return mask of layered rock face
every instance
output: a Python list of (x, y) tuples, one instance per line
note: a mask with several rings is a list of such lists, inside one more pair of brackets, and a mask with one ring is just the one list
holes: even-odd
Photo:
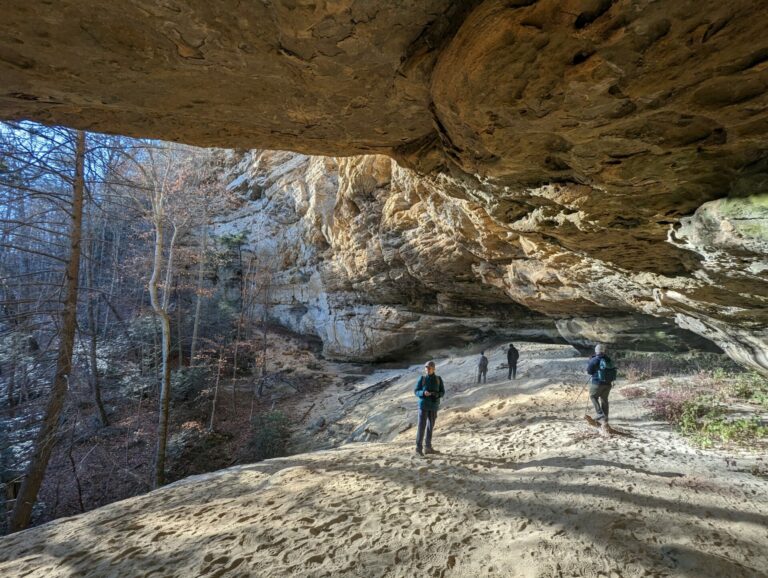
[(224, 153), (230, 190), (244, 201), (238, 210), (218, 219), (213, 233), (218, 236), (246, 234), (244, 248), (254, 283), (253, 313), (258, 319), (265, 313), (273, 321), (301, 333), (320, 337), (326, 355), (341, 359), (364, 360), (410, 357), (442, 348), (502, 338), (562, 341), (554, 320), (515, 303), (498, 288), (481, 282), (472, 268), (484, 260), (470, 252), (464, 230), (452, 231), (464, 217), (460, 203), (446, 210), (420, 178), (384, 156), (333, 158), (269, 151), (252, 151), (245, 153)]
[[(245, 249), (256, 258), (252, 265), (257, 281), (256, 316), (261, 316), (265, 302), (269, 318), (302, 333), (321, 337), (326, 354), (337, 358), (366, 360), (420, 353), (442, 347), (470, 343), (481, 345), (485, 338), (561, 340), (586, 348), (598, 340), (636, 349), (674, 350), (712, 347), (711, 339), (744, 363), (759, 366), (763, 363), (759, 345), (765, 325), (760, 306), (761, 257), (768, 251), (760, 234), (768, 222), (767, 209), (759, 196), (741, 203), (719, 201), (705, 206), (675, 232), (675, 243), (698, 255), (706, 266), (696, 275), (669, 276), (629, 271), (589, 255), (587, 251), (568, 251), (551, 238), (580, 221), (580, 212), (573, 212), (570, 219), (546, 219), (536, 201), (552, 202), (575, 192), (551, 186), (529, 191), (531, 210), (510, 223), (493, 218), (493, 210), (504, 191), (474, 188), (444, 175), (432, 178), (421, 176), (383, 156), (337, 158), (308, 156), (284, 152), (252, 151), (245, 153), (224, 153), (229, 188), (244, 200), (241, 208), (218, 221), (216, 235), (247, 233)], [(736, 300), (736, 291), (746, 288), (756, 293), (743, 295), (743, 302), (753, 301), (750, 318), (735, 309), (707, 308), (707, 296), (717, 294)], [(712, 223), (719, 214), (732, 216), (713, 230)], [(739, 251), (741, 261), (725, 257)]]
[[(275, 224), (273, 239), (303, 238), (287, 259), (279, 286), (296, 292), (294, 306), (280, 305), (280, 317), (322, 336), (330, 353), (376, 358), (416, 341), (427, 315), (465, 319), (446, 323), (444, 336), (461, 335), (475, 318), (474, 334), (513, 319), (553, 318), (564, 336), (585, 342), (620, 325), (624, 336), (638, 333), (625, 324), (639, 314), (660, 318), (712, 340), (741, 361), (768, 371), (766, 180), (768, 172), (768, 44), (763, 40), (768, 18), (766, 1), (538, 0), (317, 1), (291, 0), (246, 3), (192, 1), (180, 4), (139, 0), (119, 4), (39, 0), (4, 8), (0, 26), (0, 115), (207, 145), (276, 148), (330, 155), (377, 153), (396, 159), (398, 166), (379, 156), (338, 160), (297, 156), (273, 164), (306, 164), (305, 192), (269, 193), (270, 206), (295, 204), (296, 223)], [(599, 324), (608, 314), (624, 320)]]

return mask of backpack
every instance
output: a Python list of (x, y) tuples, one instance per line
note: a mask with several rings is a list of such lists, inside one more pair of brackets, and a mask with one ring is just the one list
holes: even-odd
[(612, 360), (608, 357), (601, 358), (595, 375), (601, 384), (611, 385), (617, 379), (617, 369)]
[[(417, 386), (418, 389), (422, 389), (426, 391), (425, 376), (421, 375), (419, 379)], [(444, 389), (443, 381), (441, 377), (436, 375), (435, 377), (437, 378), (438, 382), (438, 386), (443, 386)]]
[(519, 357), (519, 353), (517, 349), (515, 348), (510, 348), (508, 351), (507, 355), (508, 357), (508, 361), (513, 362), (514, 362), (518, 361)]

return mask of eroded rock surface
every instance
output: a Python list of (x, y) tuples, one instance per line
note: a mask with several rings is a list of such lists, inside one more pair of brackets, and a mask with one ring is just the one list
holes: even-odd
[(704, 201), (728, 193), (752, 194), (766, 166), (768, 47), (763, 39), (768, 18), (765, 1), (682, 0), (672, 4), (647, 0), (394, 0), (384, 3), (371, 0), (235, 2), (159, 2), (140, 0), (118, 3), (33, 0), (4, 7), (0, 21), (0, 115), (212, 146), (284, 149), (323, 154), (388, 153), (424, 171), (451, 170), (499, 178), (509, 185), (532, 187), (557, 181), (600, 187), (605, 201), (614, 207), (640, 200), (632, 216), (622, 215), (623, 225), (658, 232), (657, 221), (691, 212)]
[(144, 0), (121, 2), (37, 0), (3, 7), (0, 22), (0, 117), (25, 118), (135, 136), (150, 136), (208, 146), (275, 148), (339, 154), (388, 151), (432, 132), (433, 123), (428, 111), (430, 74), (439, 49), (462, 22), (467, 11), (478, 2), (438, 0), (394, 0), (383, 3), (369, 0), (314, 1), (292, 0), (247, 2), (194, 0), (185, 2)]
[(409, 171), (400, 169), (391, 159), (381, 156), (338, 158), (308, 156), (285, 152), (253, 151), (244, 154), (224, 153), (231, 187), (244, 201), (239, 209), (219, 219), (213, 233), (218, 236), (247, 233), (244, 250), (257, 258), (253, 263), (258, 295), (254, 308), (260, 318), (267, 293), (268, 318), (303, 334), (316, 335), (322, 339), (325, 354), (336, 358), (361, 360), (382, 359), (482, 341), (486, 337), (518, 339), (561, 340), (554, 320), (514, 302), (499, 288), (482, 283), (471, 268), (483, 260), (471, 253), (460, 230), (451, 233), (455, 219), (463, 219), (460, 207), (452, 215), (433, 205), (430, 189), (414, 190), (412, 184), (422, 182)]
[[(484, 337), (561, 340), (586, 348), (597, 340), (631, 348), (673, 350), (711, 347), (710, 339), (744, 364), (765, 367), (765, 301), (766, 206), (761, 196), (707, 204), (676, 227), (668, 226), (670, 240), (647, 245), (647, 258), (683, 247), (701, 265), (691, 274), (666, 275), (622, 268), (591, 253), (588, 247), (569, 249), (558, 241), (561, 236), (591, 233), (611, 241), (610, 232), (589, 221), (585, 211), (564, 212), (569, 203), (576, 208), (588, 189), (552, 185), (515, 194), (486, 183), (480, 188), (445, 175), (425, 178), (381, 155), (340, 158), (306, 156), (283, 152), (252, 151), (245, 153), (223, 153), (230, 186), (244, 201), (240, 209), (219, 220), (216, 235), (248, 233), (246, 249), (256, 255), (261, 283), (269, 284), (269, 317), (297, 331), (321, 337), (327, 355), (349, 359), (383, 358), (464, 343), (482, 343)], [(515, 219), (498, 219), (497, 207), (509, 196), (521, 208)]]

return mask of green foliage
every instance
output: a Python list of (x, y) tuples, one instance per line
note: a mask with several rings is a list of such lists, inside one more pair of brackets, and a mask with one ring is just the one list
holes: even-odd
[(226, 249), (230, 251), (236, 250), (246, 243), (248, 237), (248, 233), (247, 229), (236, 233), (225, 234), (218, 237), (218, 242)]
[(157, 321), (153, 313), (145, 313), (130, 319), (128, 326), (128, 334), (132, 342), (137, 343), (145, 342), (146, 343), (152, 343), (156, 338), (158, 331)]
[(718, 403), (715, 397), (707, 395), (702, 395), (686, 401), (683, 405), (682, 411), (678, 419), (678, 427), (684, 434), (693, 435), (707, 428), (709, 424), (721, 419), (725, 413), (725, 409), (722, 405)]
[(281, 411), (273, 411), (258, 415), (253, 418), (251, 437), (248, 446), (248, 458), (254, 461), (258, 461), (288, 455), (288, 445), (290, 434), (290, 426), (288, 418)]
[(171, 377), (171, 395), (174, 402), (193, 400), (201, 390), (205, 388), (210, 377), (210, 370), (205, 366), (195, 366), (193, 367), (183, 367), (174, 372)]
[(215, 307), (218, 322), (224, 327), (230, 330), (235, 323), (238, 313), (233, 303), (226, 299), (222, 298), (217, 300)]
[(754, 440), (768, 437), (768, 427), (761, 425), (760, 420), (756, 417), (729, 420), (727, 417), (708, 414), (698, 422), (693, 421), (686, 423), (687, 433), (700, 447), (710, 447), (718, 443), (723, 444), (733, 443), (743, 445), (753, 442)]
[(753, 402), (763, 407), (768, 408), (768, 378), (755, 372), (748, 372), (730, 376), (733, 381), (731, 385), (729, 393), (735, 397)]
[(183, 427), (180, 431), (172, 435), (168, 443), (167, 453), (170, 464), (170, 478), (174, 480), (191, 475), (218, 470), (232, 464), (229, 445), (232, 441), (233, 435), (228, 432), (208, 432), (199, 427)]
[(715, 394), (696, 394), (688, 390), (687, 392), (660, 392), (649, 405), (654, 416), (666, 419), (676, 425), (680, 432), (689, 437), (700, 447), (711, 447), (716, 444), (736, 444), (745, 445), (757, 439), (768, 438), (768, 427), (762, 425), (757, 416), (733, 419), (729, 417), (727, 408), (722, 402), (722, 396)]
[(745, 237), (750, 237), (761, 240), (768, 240), (768, 228), (765, 223), (768, 212), (768, 194), (760, 194), (742, 198), (730, 198), (720, 200), (716, 206), (719, 210), (720, 215), (714, 215), (718, 217), (725, 217), (734, 227), (738, 233)]

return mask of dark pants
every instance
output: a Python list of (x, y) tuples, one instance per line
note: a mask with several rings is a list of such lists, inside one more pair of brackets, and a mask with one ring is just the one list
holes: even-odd
[(608, 398), (612, 385), (596, 385), (592, 384), (589, 391), (591, 400), (594, 406), (596, 413), (596, 420), (608, 422), (609, 408), (609, 403)]
[[(418, 451), (423, 449), (422, 441), (426, 441), (426, 448), (432, 448), (432, 435), (437, 416), (437, 410), (433, 410), (419, 409), (416, 445)], [(426, 430), (426, 440), (424, 440), (425, 428)]]
[(517, 365), (517, 361), (512, 361), (514, 362), (509, 362), (508, 380), (509, 379), (515, 379), (516, 377)]
[(478, 383), (481, 383), (481, 379), (483, 384), (484, 383), (488, 382), (486, 381), (487, 375), (487, 368), (483, 369), (484, 368), (480, 368), (479, 370), (478, 368)]

